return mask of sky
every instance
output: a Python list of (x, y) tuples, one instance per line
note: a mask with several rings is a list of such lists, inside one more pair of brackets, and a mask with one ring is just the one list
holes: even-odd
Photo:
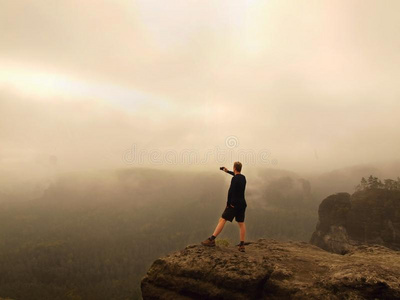
[[(212, 168), (223, 165), (231, 166), (236, 159), (244, 160), (244, 167), (254, 165), (298, 171), (321, 172), (352, 165), (399, 160), (400, 66), (400, 0), (287, 1), (283, 0), (212, 1), (204, 0), (167, 1), (89, 0), (28, 1), (2, 0), (0, 13), (0, 167), (3, 176), (19, 176), (23, 173), (30, 176), (83, 169), (132, 167), (139, 166), (196, 169)], [(186, 153), (196, 156), (186, 159)]]

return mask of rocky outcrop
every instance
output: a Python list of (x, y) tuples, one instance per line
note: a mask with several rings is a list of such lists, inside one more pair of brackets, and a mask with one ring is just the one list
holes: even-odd
[(351, 249), (352, 241), (349, 240), (346, 227), (347, 227), (347, 215), (351, 208), (350, 194), (346, 193), (338, 193), (327, 197), (327, 198), (322, 201), (318, 209), (319, 218), (316, 229), (311, 238), (310, 243), (328, 251), (340, 254), (345, 254)]
[(352, 195), (351, 200), (351, 208), (347, 216), (347, 230), (350, 238), (364, 243), (374, 243), (381, 244), (396, 250), (400, 250), (400, 191), (394, 189), (393, 191), (380, 189), (375, 189), (362, 192), (357, 192)]
[(141, 282), (142, 295), (144, 300), (161, 299), (295, 299), (400, 299), (400, 253), (379, 245), (361, 245), (355, 246), (344, 255), (327, 252), (316, 246), (305, 242), (283, 242), (270, 239), (260, 239), (246, 246), (246, 253), (239, 252), (235, 246), (222, 247), (218, 246), (211, 248), (200, 245), (190, 245), (185, 248), (158, 259), (154, 262)]
[(400, 250), (400, 192), (395, 190), (373, 189), (356, 192), (352, 195), (345, 193), (338, 193), (330, 196), (323, 200), (319, 207), (319, 220), (317, 224), (316, 229), (311, 238), (310, 243), (329, 251), (340, 254), (347, 253), (353, 246), (363, 244), (379, 244), (395, 250)]

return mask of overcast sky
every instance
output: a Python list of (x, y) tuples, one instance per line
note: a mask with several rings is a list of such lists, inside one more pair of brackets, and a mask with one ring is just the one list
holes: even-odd
[(191, 168), (214, 167), (223, 164), (212, 155), (204, 160), (208, 163), (170, 163), (186, 149), (204, 152), (229, 150), (234, 156), (224, 164), (230, 167), (238, 151), (268, 154), (268, 160), (256, 155), (256, 161), (267, 166), (292, 170), (323, 171), (351, 165), (383, 161), (398, 160), (400, 151), (399, 127), (400, 121), (400, 0), (286, 1), (282, 0), (252, 1), (187, 0), (183, 1), (73, 0), (1, 0), (0, 5), (0, 165), (1, 170), (32, 172), (92, 168), (130, 167), (140, 164), (132, 158), (130, 149), (158, 151), (155, 160), (144, 159), (144, 165), (159, 167), (167, 166)]

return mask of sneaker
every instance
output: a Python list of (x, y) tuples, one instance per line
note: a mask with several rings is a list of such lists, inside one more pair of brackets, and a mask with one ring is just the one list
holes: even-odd
[(244, 245), (240, 245), (239, 243), (238, 248), (238, 250), (241, 252), (245, 252), (245, 246)]
[(215, 240), (216, 239), (212, 240), (208, 238), (206, 240), (201, 242), (201, 244), (205, 246), (209, 246), (211, 247), (215, 246)]

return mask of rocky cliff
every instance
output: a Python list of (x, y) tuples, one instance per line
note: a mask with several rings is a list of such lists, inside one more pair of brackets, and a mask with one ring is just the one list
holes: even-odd
[(379, 244), (395, 250), (400, 250), (400, 191), (396, 190), (374, 189), (356, 192), (352, 195), (345, 193), (338, 193), (330, 196), (323, 200), (319, 207), (319, 219), (316, 229), (311, 238), (310, 243), (318, 246), (328, 251), (341, 254), (347, 253), (353, 246), (361, 244)]
[(400, 299), (400, 253), (380, 245), (355, 245), (344, 255), (327, 252), (318, 247), (305, 242), (286, 242), (264, 239), (260, 239), (246, 246), (246, 253), (239, 252), (235, 246), (218, 246), (211, 248), (196, 244), (158, 259), (154, 262), (141, 282), (143, 300), (158, 299), (317, 299)]

